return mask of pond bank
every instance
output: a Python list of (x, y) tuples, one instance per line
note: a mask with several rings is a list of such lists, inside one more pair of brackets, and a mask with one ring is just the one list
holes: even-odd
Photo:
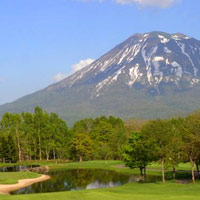
[(43, 175), (37, 178), (27, 179), (18, 180), (18, 183), (16, 184), (0, 184), (0, 194), (8, 194), (13, 191), (29, 186), (35, 183), (36, 183), (48, 180), (49, 178), (50, 180), (50, 176), (46, 175)]

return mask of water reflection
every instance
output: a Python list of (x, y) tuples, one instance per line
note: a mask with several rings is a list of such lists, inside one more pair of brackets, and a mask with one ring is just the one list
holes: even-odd
[(37, 183), (34, 184), (28, 187), (21, 189), (11, 193), (12, 194), (19, 194), (42, 193), (55, 192), (64, 191), (77, 190), (92, 189), (101, 188), (114, 187), (122, 185), (129, 182), (142, 182), (140, 183), (149, 182), (156, 182), (161, 180), (162, 179), (158, 176), (147, 176), (147, 178), (143, 180), (139, 175), (133, 175), (125, 173), (119, 173), (115, 171), (104, 170), (98, 169), (74, 169), (70, 170), (57, 170), (46, 173), (52, 177), (48, 180), (43, 182)]
[(127, 183), (131, 181), (137, 181), (136, 178), (129, 174), (123, 174), (112, 171), (96, 169), (75, 169), (71, 170), (53, 171), (48, 173), (51, 177), (51, 179), (44, 182), (36, 183), (28, 187), (19, 190), (12, 193), (13, 194), (26, 194), (35, 193), (56, 192), (60, 191), (81, 190), (88, 189), (103, 188), (120, 186), (121, 185)]
[(29, 169), (32, 169), (39, 166), (40, 165), (19, 165), (17, 166), (12, 166), (4, 167), (0, 167), (0, 172), (12, 172), (25, 171)]

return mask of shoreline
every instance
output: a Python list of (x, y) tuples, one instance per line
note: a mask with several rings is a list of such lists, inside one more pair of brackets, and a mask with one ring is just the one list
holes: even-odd
[(50, 176), (46, 175), (43, 175), (37, 178), (28, 179), (24, 179), (18, 180), (18, 183), (14, 184), (0, 184), (0, 194), (9, 194), (9, 193), (22, 188), (32, 185), (32, 184), (48, 180), (50, 179)]

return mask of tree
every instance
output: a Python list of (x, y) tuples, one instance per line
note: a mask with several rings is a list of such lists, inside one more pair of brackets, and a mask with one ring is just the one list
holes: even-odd
[(184, 151), (186, 155), (186, 159), (190, 162), (191, 166), (192, 178), (193, 183), (195, 182), (195, 178), (194, 167), (196, 162), (197, 167), (198, 169), (198, 163), (200, 159), (200, 149), (199, 151), (200, 143), (200, 112), (197, 112), (193, 114), (188, 116), (186, 119), (185, 123), (185, 127), (184, 132), (185, 130), (184, 141)]
[(170, 164), (173, 168), (173, 177), (175, 180), (176, 176), (176, 167), (177, 167), (179, 163), (183, 161), (184, 153), (183, 149), (184, 149), (183, 135), (184, 119), (180, 118), (176, 119), (172, 119), (168, 120), (169, 131), (170, 137), (170, 145), (168, 150), (166, 162)]
[(155, 161), (159, 161), (161, 162), (162, 170), (162, 179), (164, 184), (165, 182), (165, 163), (167, 162), (169, 155), (169, 150), (171, 146), (171, 135), (170, 128), (169, 124), (167, 120), (162, 120), (158, 119), (158, 120), (151, 121), (144, 126), (141, 131), (142, 135), (149, 139), (147, 140), (149, 140), (151, 144), (155, 144), (155, 149), (154, 151), (156, 152)]
[(94, 120), (90, 118), (87, 118), (76, 122), (73, 127), (72, 130), (74, 133), (75, 134), (80, 133), (84, 133), (91, 134), (91, 132), (93, 128), (94, 124)]
[(84, 158), (86, 160), (88, 159), (92, 156), (93, 146), (93, 142), (90, 137), (86, 134), (82, 133), (78, 133), (73, 139), (70, 146), (70, 151), (71, 155), (72, 155), (76, 156), (77, 160), (78, 158), (80, 162), (82, 162)]
[(141, 176), (143, 175), (143, 170), (146, 177), (146, 167), (153, 159), (153, 144), (150, 144), (147, 138), (142, 137), (141, 133), (137, 132), (132, 132), (131, 137), (128, 142), (128, 144), (125, 148), (124, 159), (126, 166), (127, 166), (133, 169), (134, 168), (139, 168)]
[(5, 134), (3, 135), (1, 131), (0, 140), (0, 157), (3, 162), (6, 162), (13, 163), (17, 162), (18, 158), (18, 155), (16, 145), (14, 139), (11, 135), (7, 135)]
[(35, 109), (35, 111), (33, 115), (33, 122), (34, 126), (35, 136), (36, 137), (38, 141), (37, 140), (37, 144), (39, 155), (39, 159), (42, 160), (42, 152), (43, 152), (42, 148), (44, 148), (43, 143), (44, 140), (43, 140), (45, 129), (46, 128), (45, 125), (47, 124), (48, 120), (48, 114), (41, 109), (40, 107), (36, 106)]
[(22, 128), (24, 133), (25, 141), (25, 145), (26, 157), (27, 160), (37, 159), (37, 139), (34, 128), (34, 121), (33, 114), (31, 113), (22, 113)]
[(125, 126), (129, 132), (130, 133), (134, 131), (140, 131), (145, 124), (147, 124), (148, 121), (143, 119), (142, 119), (132, 118), (134, 119), (129, 119), (126, 121), (125, 122)]
[(21, 120), (21, 116), (19, 114), (5, 113), (2, 118), (1, 123), (1, 127), (6, 133), (7, 131), (8, 137), (13, 137), (15, 141), (17, 146), (18, 155), (18, 159), (21, 163), (22, 159), (22, 147), (23, 131), (21, 129), (22, 122)]
[(68, 158), (68, 148), (71, 137), (70, 133), (66, 124), (57, 114), (53, 113), (50, 114), (44, 111), (38, 105), (35, 109), (34, 113), (26, 113), (18, 114), (6, 113), (4, 114), (0, 123), (0, 159), (8, 161), (10, 160), (10, 153), (9, 149), (12, 150), (11, 146), (13, 146), (13, 153), (17, 149), (18, 161), (26, 160), (39, 159), (41, 160), (45, 158), (48, 160), (54, 158), (52, 159), (61, 158)]
[(93, 152), (92, 159), (114, 159), (114, 160), (118, 159), (122, 159), (122, 155), (127, 139), (128, 132), (126, 130), (124, 123), (120, 118), (116, 118), (112, 116), (108, 117), (104, 116), (102, 116), (95, 119), (87, 118), (79, 121), (75, 123), (72, 129), (73, 136), (79, 133), (83, 133), (88, 134), (91, 139), (92, 139), (94, 144), (94, 148)]
[(10, 115), (12, 116), (12, 127), (16, 140), (18, 152), (19, 162), (23, 161), (22, 160), (22, 144), (23, 132), (21, 128), (22, 124), (22, 122), (20, 114), (14, 114)]
[(124, 123), (120, 118), (116, 118), (112, 116), (108, 117), (102, 116), (103, 117), (96, 118), (94, 121), (93, 127), (91, 133), (91, 137), (94, 141), (95, 145), (95, 153), (94, 158), (99, 159), (114, 159), (112, 160), (122, 159), (122, 155), (123, 153), (124, 147), (127, 141), (127, 132)]
[(117, 160), (122, 160), (123, 158), (123, 154), (125, 145), (127, 144), (128, 138), (128, 132), (125, 127), (124, 121), (119, 118), (116, 118), (112, 116), (111, 115), (108, 119), (108, 121), (112, 126), (113, 130), (111, 136), (109, 140), (109, 146), (111, 151), (112, 159)]
[(70, 132), (69, 131), (66, 122), (58, 117), (58, 115), (54, 113), (51, 113), (49, 117), (49, 123), (48, 128), (49, 134), (49, 138), (47, 139), (48, 143), (47, 145), (49, 150), (49, 155), (51, 151), (52, 153), (53, 151), (53, 158), (56, 159), (56, 154), (57, 156), (57, 158), (62, 159), (60, 158), (68, 157), (68, 149), (69, 143), (71, 140)]

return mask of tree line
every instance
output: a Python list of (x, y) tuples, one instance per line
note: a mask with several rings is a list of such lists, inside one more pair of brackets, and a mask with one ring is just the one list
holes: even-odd
[(103, 116), (95, 119), (86, 119), (76, 122), (72, 128), (68, 127), (65, 121), (59, 118), (58, 114), (52, 113), (48, 113), (39, 107), (35, 107), (34, 113), (23, 113), (21, 114), (5, 113), (0, 122), (0, 162), (14, 162), (21, 161), (63, 159), (83, 161), (81, 160), (102, 159), (122, 159), (123, 150), (127, 140), (127, 132), (124, 123), (121, 119), (113, 117), (108, 117)]
[(33, 113), (24, 113), (20, 114), (6, 113), (2, 116), (0, 123), (0, 162), (10, 162), (38, 160), (52, 160), (61, 159), (78, 161), (87, 160), (124, 160), (127, 166), (131, 168), (139, 168), (141, 175), (146, 174), (146, 167), (152, 162), (157, 162), (161, 163), (162, 169), (162, 178), (165, 183), (165, 169), (170, 165), (173, 169), (173, 176), (176, 177), (176, 168), (180, 163), (187, 162), (191, 164), (192, 179), (195, 183), (195, 167), (199, 173), (200, 157), (200, 111), (192, 114), (185, 118), (169, 119), (164, 120), (160, 119), (147, 121), (135, 120), (129, 120), (126, 125), (122, 119), (111, 116), (109, 117), (102, 116), (95, 119), (87, 118), (79, 121), (74, 124), (72, 128), (69, 128), (66, 123), (56, 113), (49, 113), (37, 106)]
[(4, 114), (0, 123), (0, 157), (3, 162), (12, 162), (29, 160), (38, 160), (47, 159), (45, 160), (60, 158), (64, 158), (67, 153), (67, 149), (64, 147), (68, 145), (70, 136), (68, 128), (66, 124), (63, 120), (59, 118), (57, 114), (53, 113), (49, 114), (37, 106), (34, 113), (26, 113), (18, 114), (6, 113)]
[(176, 168), (180, 163), (184, 163), (189, 162), (191, 166), (192, 181), (195, 182), (195, 166), (196, 164), (196, 169), (199, 175), (200, 153), (200, 113), (199, 111), (190, 115), (185, 118), (172, 119), (164, 120), (159, 119), (150, 121), (143, 126), (139, 131), (134, 131), (131, 135), (125, 148), (124, 158), (126, 165), (132, 168), (139, 168), (142, 176), (146, 174), (146, 169), (147, 165), (154, 161), (155, 162), (160, 162), (162, 167), (162, 179), (165, 183), (165, 169), (170, 165), (173, 169), (173, 173), (174, 179), (176, 174)]

